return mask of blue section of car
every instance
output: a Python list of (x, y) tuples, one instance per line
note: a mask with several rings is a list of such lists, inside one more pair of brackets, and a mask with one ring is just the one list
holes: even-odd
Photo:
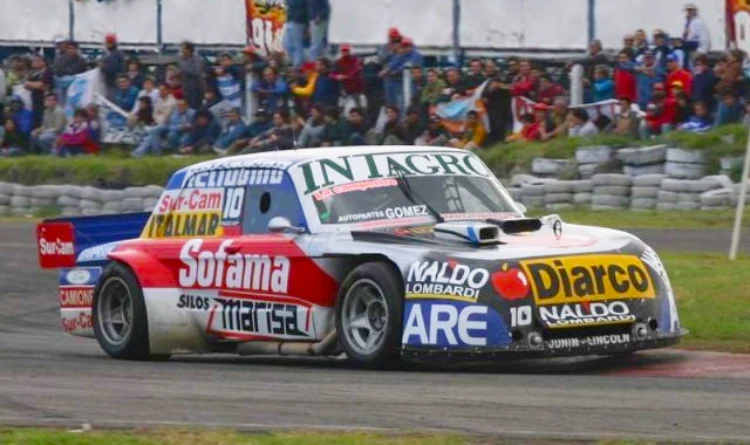
[(76, 268), (60, 269), (60, 277), (59, 284), (62, 286), (95, 286), (98, 282), (101, 276), (102, 268), (98, 267), (80, 267)]
[(474, 229), (474, 227), (470, 226), (467, 229), (467, 231), (470, 242), (477, 244), (479, 243), (479, 242), (478, 238)]
[(76, 257), (85, 250), (100, 245), (139, 237), (150, 215), (150, 212), (70, 218), (63, 218), (47, 220), (43, 222), (68, 222), (73, 224), (75, 230), (74, 237), (74, 244)]
[(477, 348), (500, 347), (506, 346), (511, 343), (511, 335), (502, 317), (492, 308), (484, 305), (446, 300), (407, 300), (405, 307), (402, 343), (406, 346), (432, 346), (443, 349), (454, 348)]

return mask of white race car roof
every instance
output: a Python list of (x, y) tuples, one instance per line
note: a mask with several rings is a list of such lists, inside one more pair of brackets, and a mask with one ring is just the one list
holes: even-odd
[(409, 146), (353, 146), (351, 147), (340, 147), (308, 148), (278, 151), (273, 151), (234, 156), (206, 161), (184, 168), (183, 170), (200, 171), (231, 168), (254, 167), (276, 168), (287, 170), (294, 165), (302, 162), (325, 158), (331, 158), (343, 155), (354, 155), (381, 154), (411, 152), (427, 152), (431, 153), (442, 152), (450, 152), (467, 153), (461, 149), (441, 147)]

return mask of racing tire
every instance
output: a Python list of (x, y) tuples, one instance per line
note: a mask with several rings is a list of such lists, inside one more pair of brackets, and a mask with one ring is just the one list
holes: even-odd
[[(151, 356), (150, 351), (146, 307), (141, 287), (134, 273), (126, 266), (118, 262), (113, 262), (104, 269), (100, 282), (95, 291), (92, 309), (95, 336), (102, 349), (112, 358), (128, 360), (165, 360), (168, 356)], [(117, 317), (118, 307), (122, 317)]]
[(383, 262), (372, 262), (360, 265), (348, 274), (342, 283), (337, 296), (336, 323), (339, 344), (353, 364), (366, 368), (379, 369), (391, 367), (398, 364), (402, 328), (403, 298), (404, 292), (402, 283), (394, 268)]

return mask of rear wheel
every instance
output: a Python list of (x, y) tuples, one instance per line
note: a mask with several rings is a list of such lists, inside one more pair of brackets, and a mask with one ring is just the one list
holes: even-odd
[(158, 356), (151, 357), (150, 353), (148, 333), (148, 324), (145, 303), (142, 291), (137, 279), (131, 270), (123, 264), (114, 262), (104, 270), (100, 283), (95, 293), (92, 310), (95, 336), (103, 350), (113, 358), (134, 360), (157, 359), (165, 358)]
[(366, 263), (353, 270), (345, 279), (339, 291), (337, 307), (336, 321), (339, 343), (351, 361), (360, 366), (380, 368), (397, 363), (401, 332), (403, 300), (403, 289), (400, 281), (392, 267), (383, 263)]

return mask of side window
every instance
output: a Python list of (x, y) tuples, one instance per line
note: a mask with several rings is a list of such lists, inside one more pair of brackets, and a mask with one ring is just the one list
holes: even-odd
[(251, 174), (249, 184), (246, 190), (245, 196), (243, 226), (243, 234), (263, 234), (268, 232), (267, 228), (270, 220), (275, 217), (280, 216), (287, 218), (292, 225), (307, 228), (307, 226), (296, 191), (290, 178), (287, 173), (279, 170), (254, 170)]

